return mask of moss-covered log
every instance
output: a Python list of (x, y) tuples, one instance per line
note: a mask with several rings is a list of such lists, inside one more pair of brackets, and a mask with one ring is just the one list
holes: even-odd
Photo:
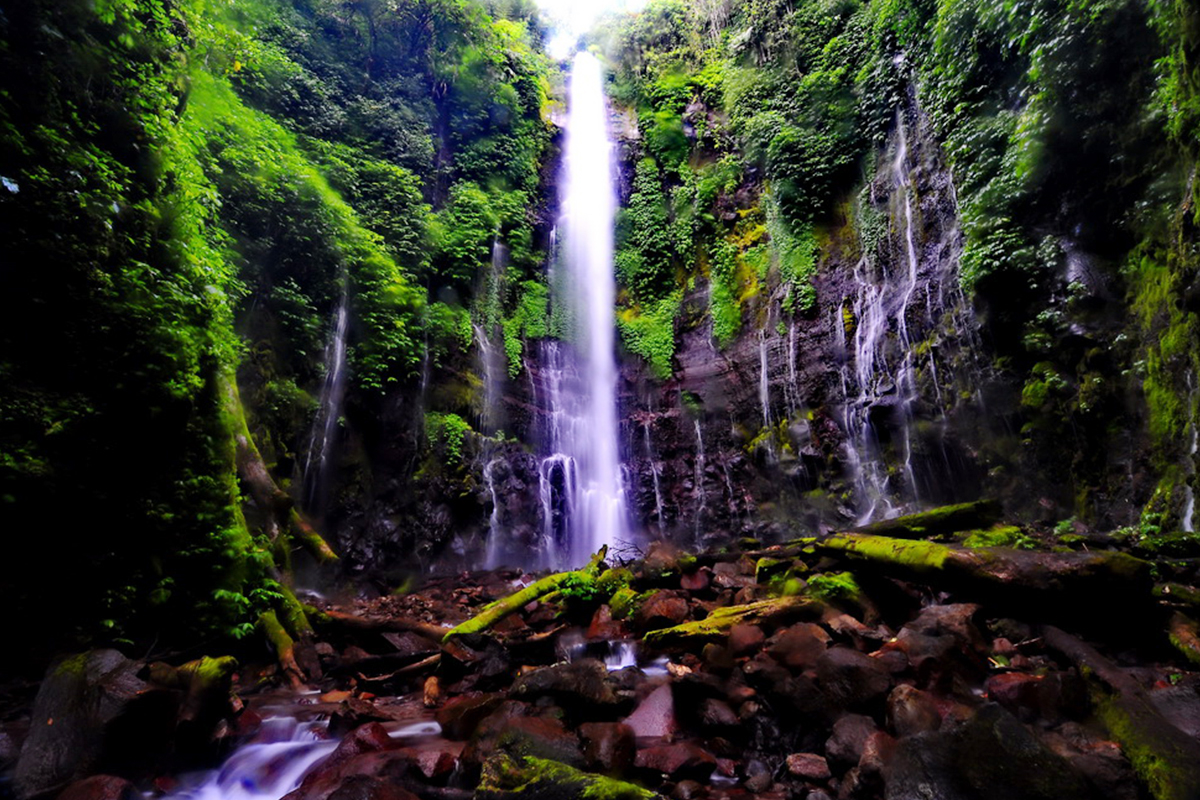
[(588, 566), (580, 570), (553, 574), (540, 579), (521, 590), (513, 594), (489, 604), (478, 614), (446, 632), (443, 637), (444, 642), (455, 636), (481, 632), (527, 605), (554, 592), (572, 576), (578, 574), (594, 580), (598, 575), (607, 553), (607, 546), (603, 546), (597, 554), (593, 555)]
[(1023, 609), (1100, 624), (1105, 613), (1123, 618), (1147, 613), (1153, 606), (1151, 563), (1116, 551), (1049, 553), (995, 547), (971, 548), (860, 534), (841, 534), (810, 542), (817, 553), (839, 557), (861, 569), (899, 578), (917, 580), (1011, 609)]
[(484, 764), (482, 780), (474, 795), (481, 800), (507, 800), (518, 797), (522, 800), (569, 800), (576, 798), (583, 800), (651, 800), (657, 796), (652, 792), (630, 783), (582, 771), (555, 761), (531, 757), (514, 758), (507, 755), (497, 755)]
[(643, 639), (647, 644), (659, 647), (699, 647), (707, 643), (723, 641), (731, 629), (737, 624), (749, 624), (770, 627), (806, 617), (817, 617), (825, 606), (821, 603), (806, 597), (782, 597), (752, 603), (715, 609), (704, 619), (648, 632)]
[(918, 539), (944, 536), (963, 531), (989, 527), (1000, 520), (1001, 508), (998, 502), (991, 500), (981, 500), (975, 502), (946, 506), (878, 522), (855, 529), (860, 533), (906, 539)]
[(1136, 680), (1085, 642), (1052, 626), (1046, 626), (1042, 632), (1045, 643), (1073, 663), (1088, 680), (1098, 715), (1121, 746), (1138, 774), (1146, 783), (1155, 800), (1195, 800), (1200, 797), (1200, 744), (1169, 723), (1159, 712)]
[(277, 660), (289, 683), (294, 688), (299, 688), (305, 685), (306, 679), (303, 671), (296, 660), (295, 641), (285, 628), (280, 622), (275, 611), (268, 611), (261, 615), (258, 622), (261, 632), (270, 644), (276, 655)]
[(1177, 611), (1168, 622), (1168, 635), (1171, 642), (1179, 652), (1195, 665), (1200, 665), (1200, 625), (1193, 619)]

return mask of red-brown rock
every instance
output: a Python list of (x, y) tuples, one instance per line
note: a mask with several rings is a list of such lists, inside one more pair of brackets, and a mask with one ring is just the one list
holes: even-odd
[(687, 601), (673, 592), (662, 590), (652, 595), (641, 604), (636, 616), (636, 623), (641, 630), (650, 630), (677, 625), (688, 619), (690, 611)]
[(936, 701), (933, 697), (909, 685), (898, 685), (890, 694), (887, 701), (887, 715), (888, 723), (895, 735), (901, 737), (938, 729), (942, 721)]
[(638, 751), (635, 761), (637, 767), (675, 779), (691, 778), (698, 780), (706, 780), (717, 765), (717, 760), (713, 755), (696, 744), (689, 742), (676, 742), (676, 743), (652, 746)]
[(786, 760), (788, 771), (794, 776), (809, 780), (820, 781), (828, 780), (832, 774), (825, 758), (819, 755), (808, 753), (796, 753), (788, 756)]
[(619, 723), (585, 723), (580, 726), (579, 732), (584, 742), (584, 755), (588, 769), (615, 776), (623, 775), (633, 764), (636, 753), (636, 739), (633, 729), (627, 725)]
[(59, 795), (57, 800), (141, 800), (141, 796), (130, 782), (122, 778), (105, 775), (96, 775), (74, 783), (69, 786)]

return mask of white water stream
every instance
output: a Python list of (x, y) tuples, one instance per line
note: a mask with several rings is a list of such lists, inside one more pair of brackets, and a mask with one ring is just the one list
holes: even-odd
[(547, 453), (539, 469), (539, 499), (543, 508), (543, 564), (556, 568), (581, 565), (602, 546), (617, 547), (626, 537), (627, 523), (619, 457), (616, 397), (617, 369), (615, 354), (615, 277), (613, 265), (613, 230), (616, 206), (612, 166), (612, 149), (601, 65), (593, 56), (581, 52), (575, 59), (569, 89), (563, 231), (564, 255), (563, 281), (552, 281), (556, 302), (567, 302), (567, 318), (573, 321), (573, 352), (555, 342), (546, 342), (543, 360), (549, 417), (544, 445)]
[(347, 373), (346, 364), (348, 321), (348, 288), (344, 277), (342, 293), (335, 315), (330, 337), (325, 349), (324, 360), (326, 375), (322, 388), (317, 414), (315, 418), (304, 470), (305, 500), (309, 512), (320, 513), (328, 480), (328, 468), (345, 394)]

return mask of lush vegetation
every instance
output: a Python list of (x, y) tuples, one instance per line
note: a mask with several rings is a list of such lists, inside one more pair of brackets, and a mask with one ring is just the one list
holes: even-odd
[[(530, 4), (430, 0), (390, 3), (268, 0), (207, 2), (38, 0), (0, 16), (0, 215), (8, 248), (0, 286), (15, 302), (0, 324), (0, 524), (12, 534), (2, 583), (9, 606), (32, 609), (25, 622), (71, 636), (143, 637), (188, 635), (179, 620), (211, 634), (241, 636), (282, 597), (276, 571), (294, 546), (247, 497), (253, 492), (239, 477), (234, 442), (243, 413), (274, 480), (284, 489), (300, 476), (336, 309), (349, 303), (350, 408), (371, 409), (418, 374), (425, 348), (436, 363), (469, 346), (477, 277), (497, 235), (507, 243), (518, 278), (541, 264), (533, 241), (542, 162), (550, 137), (544, 114), (550, 64), (540, 52), (541, 32)], [(456, 451), (465, 425), (454, 408), (444, 413), (445, 444)], [(236, 372), (245, 406), (230, 406), (224, 387)], [(28, 565), (52, 561), (54, 583)]]

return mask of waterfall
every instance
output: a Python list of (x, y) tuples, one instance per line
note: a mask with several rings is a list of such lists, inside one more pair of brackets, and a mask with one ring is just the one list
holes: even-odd
[(759, 397), (762, 415), (762, 425), (764, 429), (771, 427), (768, 363), (768, 355), (767, 334), (765, 329), (759, 331)]
[[(913, 341), (909, 326), (910, 307), (917, 291), (920, 265), (916, 247), (907, 137), (903, 116), (897, 115), (897, 147), (891, 166), (893, 195), (898, 201), (895, 218), (901, 225), (902, 263), (875, 275), (868, 257), (861, 258), (854, 270), (855, 293), (852, 308), (855, 326), (852, 351), (854, 367), (853, 376), (844, 365), (840, 375), (846, 401), (843, 418), (848, 437), (848, 463), (853, 473), (860, 524), (878, 516), (891, 517), (920, 499), (912, 461), (911, 433), (914, 402), (918, 397)], [(899, 471), (890, 470), (879, 428), (880, 411), (891, 418), (893, 459), (899, 461)], [(838, 343), (847, 349), (843, 311), (840, 307), (833, 322)]]
[(643, 427), (646, 452), (651, 474), (655, 500), (655, 510), (659, 535), (664, 535), (665, 529), (664, 507), (661, 493), (660, 476), (661, 467), (654, 459), (650, 429), (650, 422), (646, 421)]
[(314, 422), (304, 469), (305, 499), (307, 508), (310, 512), (319, 513), (324, 502), (328, 476), (328, 466), (345, 395), (346, 381), (346, 361), (348, 318), (348, 281), (343, 277), (342, 294), (334, 316), (331, 334), (325, 349), (324, 362), (326, 373)]
[(545, 341), (543, 364), (548, 415), (543, 444), (546, 453), (539, 468), (539, 499), (542, 510), (543, 562), (552, 568), (579, 565), (602, 546), (617, 547), (626, 536), (627, 523), (619, 457), (616, 397), (617, 369), (615, 354), (615, 277), (613, 265), (613, 230), (616, 208), (608, 118), (601, 66), (592, 55), (577, 54), (570, 79), (563, 205), (564, 275), (552, 275), (552, 303), (566, 303), (565, 318), (573, 322), (572, 347), (558, 342)]
[[(495, 327), (495, 320), (486, 319), (474, 326), (475, 339), (477, 340), (480, 363), (484, 378), (484, 400), (480, 418), (480, 430), (487, 435), (495, 434), (501, 426), (502, 383), (506, 373), (506, 355), (503, 349), (503, 339), (499, 345), (493, 343), (491, 336)], [(498, 237), (493, 242), (490, 273), (487, 280), (486, 290), (489, 296), (487, 307), (491, 309), (499, 309), (501, 305), (501, 289), (507, 256), (507, 252)]]
[(1197, 412), (1197, 395), (1196, 376), (1193, 371), (1189, 371), (1187, 378), (1189, 390), (1188, 399), (1192, 412), (1192, 418), (1189, 424), (1189, 434), (1187, 475), (1183, 490), (1184, 502), (1181, 516), (1180, 527), (1182, 531), (1190, 533), (1195, 531), (1194, 519), (1195, 509), (1195, 491), (1191, 483), (1197, 474), (1197, 454), (1200, 449), (1200, 433), (1196, 416)]
[(707, 505), (707, 494), (705, 484), (705, 475), (706, 459), (700, 419), (695, 419), (694, 424), (697, 450), (694, 465), (694, 475), (695, 491), (698, 497), (696, 516), (696, 541), (700, 539), (702, 524)]

